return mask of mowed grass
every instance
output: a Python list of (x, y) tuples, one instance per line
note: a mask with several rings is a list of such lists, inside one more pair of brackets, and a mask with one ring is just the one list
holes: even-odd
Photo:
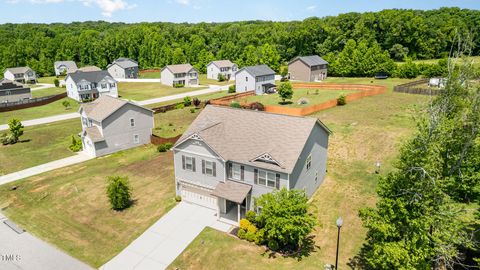
[(54, 80), (57, 79), (60, 81), (61, 80), (65, 79), (66, 76), (59, 76), (58, 78), (55, 76), (49, 76), (45, 77), (41, 77), (37, 78), (37, 82), (40, 83), (45, 83), (54, 84)]
[(21, 170), (73, 155), (76, 154), (67, 149), (71, 141), (69, 136), (78, 134), (81, 130), (81, 124), (79, 119), (73, 119), (71, 120), (61, 121), (42, 125), (26, 127), (24, 133), (21, 137), (21, 141), (12, 145), (0, 145), (0, 175), (2, 175)]
[(207, 87), (190, 87), (176, 88), (169, 86), (164, 85), (159, 82), (152, 82), (148, 83), (142, 82), (119, 82), (118, 85), (118, 89), (119, 97), (126, 99), (138, 101), (167, 96), (187, 92), (204, 89)]
[(139, 76), (137, 77), (144, 79), (160, 79), (160, 70), (156, 71), (150, 72), (139, 72)]
[(169, 138), (177, 136), (183, 134), (186, 130), (190, 124), (198, 115), (201, 109), (195, 109), (193, 105), (182, 109), (177, 109), (165, 112), (166, 113), (158, 113), (154, 115), (155, 123), (155, 127), (153, 130), (153, 134), (165, 138)]
[[(15, 118), (20, 119), (21, 121), (34, 119), (63, 114), (76, 112), (80, 106), (78, 102), (67, 97), (60, 100), (41, 106), (12, 111), (4, 112), (0, 112), (0, 124), (6, 124), (10, 119)], [(70, 108), (66, 109), (62, 104), (63, 100), (68, 100), (70, 103)]]
[[(428, 101), (429, 97), (391, 92), (391, 86), (400, 82), (397, 80), (375, 81), (390, 87), (388, 93), (357, 100), (344, 106), (333, 108), (315, 113), (310, 117), (317, 117), (333, 130), (329, 144), (328, 169), (327, 177), (312, 198), (310, 204), (310, 209), (317, 219), (318, 225), (313, 233), (316, 247), (310, 255), (299, 260), (295, 258), (287, 258), (277, 255), (270, 257), (264, 248), (211, 229), (206, 228), (168, 268), (173, 269), (231, 269), (234, 264), (234, 269), (323, 269), (324, 265), (335, 263), (335, 255), (337, 231), (335, 221), (340, 215), (344, 220), (340, 240), (339, 269), (349, 269), (348, 263), (357, 253), (361, 247), (366, 233), (358, 216), (358, 210), (367, 206), (374, 206), (376, 199), (375, 190), (379, 176), (374, 173), (376, 160), (381, 161), (381, 176), (390, 171), (400, 144), (411, 135), (414, 125), (412, 115)], [(361, 83), (369, 79), (345, 79), (333, 78), (332, 81), (348, 83)]]
[(52, 88), (48, 88), (37, 90), (32, 89), (31, 94), (32, 92), (32, 98), (48, 96), (60, 94), (67, 92), (65, 88), (58, 87), (54, 87)]
[[(298, 108), (306, 107), (322, 103), (333, 99), (337, 99), (340, 95), (345, 94), (345, 95), (356, 92), (358, 91), (353, 90), (346, 90), (310, 89), (293, 89), (293, 97), (284, 104), (282, 103), (282, 99), (278, 93), (250, 96), (243, 98), (237, 100), (241, 103), (245, 102), (248, 103), (255, 102), (259, 102), (265, 105), (272, 105), (289, 107)], [(307, 104), (299, 104), (299, 100), (303, 99), (307, 99)]]
[[(12, 183), (0, 186), (0, 207), (5, 214), (26, 230), (96, 268), (98, 268), (117, 254), (175, 205), (174, 192), (173, 158), (171, 152), (159, 154), (153, 146), (146, 145), (50, 172)], [(123, 211), (115, 211), (111, 209), (106, 195), (106, 178), (113, 175), (128, 176), (133, 192), (133, 206)], [(18, 186), (17, 190), (11, 190), (11, 186)]]
[[(236, 94), (234, 93), (229, 93), (226, 91), (217, 91), (219, 92), (214, 92), (212, 93), (195, 96), (190, 97), (191, 101), (195, 98), (199, 98), (198, 99), (203, 102), (209, 100), (218, 98), (226, 96)], [(158, 103), (146, 105), (145, 107), (149, 108), (153, 108), (165, 105), (179, 103), (179, 102), (183, 102), (183, 98), (179, 99), (177, 99), (169, 101)]]
[(228, 81), (219, 82), (218, 80), (214, 79), (209, 79), (207, 78), (207, 74), (199, 74), (199, 81), (201, 85), (224, 85), (235, 84), (235, 81), (232, 80)]

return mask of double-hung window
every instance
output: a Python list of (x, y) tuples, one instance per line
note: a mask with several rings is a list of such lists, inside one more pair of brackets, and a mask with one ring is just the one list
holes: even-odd
[(208, 175), (212, 176), (213, 174), (213, 162), (211, 161), (205, 161), (205, 174)]
[(139, 135), (138, 134), (134, 134), (134, 141), (133, 139), (134, 143), (139, 143), (140, 142), (139, 137)]
[(306, 160), (306, 168), (308, 171), (311, 167), (312, 160), (312, 156), (310, 155), (309, 155)]
[(185, 156), (185, 169), (188, 170), (193, 171), (193, 158), (189, 156)]
[(131, 127), (135, 127), (135, 119), (134, 118), (130, 118), (130, 125)]
[(241, 166), (237, 164), (232, 164), (232, 178), (236, 180), (241, 180)]
[(277, 181), (279, 181), (279, 175), (275, 173), (262, 170), (258, 170), (258, 184), (261, 185), (269, 187), (275, 188), (278, 186)]

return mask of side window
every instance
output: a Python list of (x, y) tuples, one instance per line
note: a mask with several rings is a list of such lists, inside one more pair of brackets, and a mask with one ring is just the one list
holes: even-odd
[(133, 138), (134, 142), (135, 143), (139, 143), (139, 135), (138, 134), (134, 134), (134, 140)]
[(130, 118), (130, 125), (131, 127), (135, 127), (135, 119), (134, 118)]
[(311, 154), (307, 157), (306, 162), (306, 168), (308, 171), (311, 167), (311, 165), (312, 159)]
[(318, 180), (318, 171), (315, 171), (315, 182), (319, 181)]
[(248, 77), (245, 77), (245, 81), (248, 82)]

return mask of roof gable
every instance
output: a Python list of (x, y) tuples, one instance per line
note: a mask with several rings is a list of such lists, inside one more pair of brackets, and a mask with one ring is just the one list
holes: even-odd
[(247, 72), (254, 77), (270, 75), (275, 75), (275, 71), (274, 71), (269, 67), (266, 65), (258, 65), (256, 66), (248, 66), (244, 67), (238, 71), (237, 70), (236, 74), (242, 72), (240, 71), (245, 71)]
[(288, 63), (289, 65), (294, 62), (298, 60), (302, 61), (304, 64), (310, 67), (314, 66), (323, 65), (328, 65), (329, 63), (322, 58), (317, 55), (312, 55), (308, 56), (298, 56), (293, 59)]
[(162, 68), (161, 72), (167, 69), (172, 73), (174, 74), (181, 73), (187, 73), (191, 71), (192, 70), (194, 70), (198, 72), (194, 67), (189, 64), (178, 64), (174, 65), (168, 65), (163, 68)]
[(101, 122), (117, 111), (124, 106), (128, 104), (153, 112), (152, 110), (146, 108), (131, 102), (122, 99), (116, 98), (106, 95), (104, 95), (93, 101), (89, 103), (83, 104), (79, 110), (80, 113), (85, 112), (87, 117), (96, 121)]
[(105, 79), (109, 79), (116, 82), (107, 71), (102, 70), (100, 71), (91, 71), (87, 72), (78, 70), (78, 71), (71, 73), (70, 72), (67, 76), (67, 80), (69, 76), (75, 83), (78, 83), (84, 80), (88, 82), (94, 83), (98, 83), (103, 80)]

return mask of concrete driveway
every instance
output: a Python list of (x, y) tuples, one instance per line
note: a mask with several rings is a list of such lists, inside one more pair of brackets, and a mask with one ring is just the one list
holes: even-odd
[(153, 225), (149, 228), (138, 238), (119, 254), (100, 268), (102, 270), (155, 270), (166, 269), (169, 264), (172, 263), (206, 226), (225, 232), (230, 229), (230, 225), (217, 221), (216, 215), (216, 211), (203, 207), (185, 202), (181, 202)]
[(0, 269), (5, 270), (63, 270), (67, 269), (72, 270), (94, 270), (91, 267), (33, 236), (27, 232), (19, 234), (3, 223), (7, 219), (0, 213)]

